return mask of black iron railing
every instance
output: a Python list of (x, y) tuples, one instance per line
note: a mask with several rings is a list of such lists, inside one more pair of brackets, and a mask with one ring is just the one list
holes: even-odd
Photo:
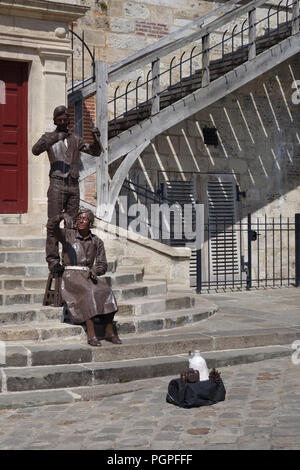
[[(232, 68), (248, 60), (248, 49), (252, 44), (246, 41), (246, 36), (252, 27), (249, 23), (249, 19), (245, 19), (241, 25), (235, 25), (230, 33), (227, 28), (222, 35), (222, 39), (212, 46), (205, 49), (201, 46), (195, 45), (190, 52), (184, 51), (178, 59), (174, 55), (166, 69), (155, 75), (151, 71), (145, 72), (145, 79), (140, 75), (134, 83), (128, 82), (123, 92), (120, 92), (120, 86), (116, 87), (113, 97), (108, 103), (113, 109), (113, 119), (109, 122), (117, 127), (117, 121), (121, 119), (132, 121), (134, 117), (137, 121), (141, 118), (150, 113), (153, 101), (152, 87), (155, 80), (159, 80), (162, 85), (158, 95), (161, 101), (165, 99), (169, 104), (177, 100), (179, 95), (184, 93), (184, 88), (191, 79), (195, 80), (199, 79), (199, 89), (201, 85), (201, 81), (204, 68), (199, 68), (198, 60), (202, 58), (204, 52), (214, 53), (220, 50), (220, 59), (211, 62), (209, 68), (213, 72), (215, 67), (226, 62), (226, 66)], [(270, 6), (266, 17), (255, 21), (254, 28), (261, 26), (263, 31), (255, 40), (256, 47), (267, 48), (266, 40), (271, 46), (274, 40), (290, 34), (293, 22), (292, 13), (292, 8), (295, 3), (295, 0), (282, 0), (279, 4)], [(211, 81), (217, 77), (212, 72)], [(174, 81), (175, 72), (178, 73)], [(143, 90), (143, 99), (141, 96)]]
[[(179, 201), (173, 200), (164, 196), (162, 188), (155, 190), (150, 189), (147, 185), (143, 186), (126, 179), (123, 185), (120, 193), (119, 200), (116, 206), (116, 225), (128, 229), (136, 217), (136, 211), (132, 212), (131, 208), (137, 203), (144, 212), (139, 218), (139, 224), (142, 226), (138, 233), (143, 233), (148, 237), (165, 244), (173, 246), (185, 246), (187, 241), (184, 235), (184, 209), (183, 204)], [(160, 211), (157, 218), (157, 212), (152, 211), (154, 206), (161, 209), (165, 206), (170, 209), (169, 218), (164, 216), (164, 211)], [(178, 232), (183, 233), (182, 237), (177, 237)], [(176, 219), (176, 214), (180, 215), (180, 219)]]
[(287, 217), (271, 218), (264, 217), (255, 219), (249, 214), (246, 222), (240, 221), (236, 223), (228, 218), (219, 217), (206, 223), (204, 229), (204, 245), (197, 253), (197, 292), (232, 289), (243, 289), (277, 287), (300, 285), (300, 214), (296, 214), (294, 221)]
[[(71, 85), (68, 89), (68, 93), (72, 93), (79, 90), (95, 81), (95, 48), (93, 49), (93, 53), (85, 41), (85, 34), (83, 30), (81, 37), (74, 30), (73, 23), (69, 32), (71, 35), (71, 45), (72, 49), (71, 66)], [(74, 47), (78, 44), (79, 48), (77, 73), (75, 73), (75, 66)], [(90, 60), (90, 65), (89, 70), (86, 70), (86, 66), (85, 62), (86, 52)]]

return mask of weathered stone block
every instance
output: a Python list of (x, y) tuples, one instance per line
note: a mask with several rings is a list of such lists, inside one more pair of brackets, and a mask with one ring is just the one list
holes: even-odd
[(183, 315), (185, 316), (181, 316), (174, 319), (172, 318), (166, 318), (165, 321), (165, 328), (172, 328), (182, 326), (188, 323), (189, 321), (189, 316), (187, 315)]
[(163, 319), (157, 319), (155, 320), (151, 320), (139, 321), (138, 324), (137, 329), (138, 333), (141, 333), (150, 331), (155, 330), (159, 330), (163, 329), (164, 326)]
[(123, 33), (127, 33), (134, 32), (135, 28), (135, 26), (134, 22), (128, 19), (124, 18), (116, 17), (112, 17), (110, 21), (111, 25), (111, 30), (112, 32)]
[(86, 40), (87, 44), (91, 44), (97, 46), (104, 46), (105, 44), (105, 37), (102, 31), (98, 30), (94, 30), (88, 29), (86, 30), (85, 31), (85, 42)]
[(124, 9), (124, 13), (125, 17), (138, 18), (147, 18), (150, 16), (150, 12), (148, 8), (144, 4), (140, 5), (137, 5), (136, 2), (126, 2), (123, 7)]
[(4, 305), (23, 304), (27, 304), (31, 302), (31, 295), (29, 294), (6, 294), (0, 297), (3, 297), (3, 303)]
[(127, 34), (122, 34), (122, 35), (115, 33), (109, 33), (107, 37), (107, 44), (108, 46), (120, 49), (137, 50), (147, 46), (147, 42), (145, 38), (133, 35)]
[(32, 366), (53, 365), (64, 364), (89, 363), (92, 359), (92, 351), (89, 346), (81, 345), (75, 345), (71, 344), (69, 345), (64, 345), (60, 346), (54, 345), (28, 346), (28, 348), (31, 352), (32, 362)]

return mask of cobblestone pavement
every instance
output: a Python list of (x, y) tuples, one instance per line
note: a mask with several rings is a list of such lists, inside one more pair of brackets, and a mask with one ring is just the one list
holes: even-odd
[[(62, 449), (173, 450), (218, 449), (300, 449), (300, 365), (294, 365), (289, 357), (220, 369), (227, 392), (226, 400), (213, 406), (189, 409), (181, 409), (165, 402), (168, 381), (173, 377), (158, 378), (144, 381), (145, 388), (96, 401), (28, 408), (16, 410), (1, 410), (0, 415), (0, 449)], [(119, 387), (113, 383), (112, 387)]]

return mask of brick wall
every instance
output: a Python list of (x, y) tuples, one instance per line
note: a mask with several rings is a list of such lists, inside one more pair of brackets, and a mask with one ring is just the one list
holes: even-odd
[[(96, 100), (95, 95), (88, 98), (83, 102), (82, 107), (82, 135), (84, 140), (89, 143), (93, 143), (93, 138), (91, 132), (92, 128), (96, 125)], [(84, 197), (87, 202), (93, 205), (96, 205), (96, 175), (91, 175), (85, 179), (84, 184)], [(69, 128), (72, 133), (75, 129), (75, 106), (71, 105), (68, 109), (70, 114), (70, 123)]]
[(96, 174), (93, 174), (85, 179), (84, 184), (84, 197), (85, 201), (93, 205), (96, 205)]
[(68, 109), (70, 115), (70, 119), (69, 130), (72, 132), (74, 132), (75, 124), (74, 119), (75, 121), (75, 107), (74, 105), (70, 105)]
[(83, 137), (86, 142), (92, 143), (93, 139), (91, 133), (92, 128), (95, 127), (96, 123), (96, 99), (95, 95), (94, 95), (84, 100), (83, 105)]

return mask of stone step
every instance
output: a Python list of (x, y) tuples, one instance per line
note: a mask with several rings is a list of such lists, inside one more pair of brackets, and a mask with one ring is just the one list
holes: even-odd
[(45, 250), (35, 249), (12, 249), (3, 251), (3, 248), (0, 252), (0, 264), (19, 265), (29, 264), (33, 264), (37, 265), (45, 264)]
[(29, 343), (25, 345), (6, 346), (5, 363), (0, 365), (3, 367), (28, 367), (48, 365), (73, 364), (91, 362), (93, 359), (92, 348), (86, 344), (82, 343), (77, 343), (35, 344)]
[(162, 282), (137, 282), (126, 286), (122, 285), (114, 287), (113, 291), (118, 302), (123, 300), (127, 300), (138, 297), (154, 296), (164, 294), (167, 292), (167, 285), (166, 281)]
[(112, 287), (116, 286), (142, 282), (143, 280), (143, 271), (139, 269), (134, 270), (136, 269), (129, 268), (123, 272), (123, 270), (119, 270), (117, 267), (117, 271), (114, 273), (106, 273), (103, 277), (102, 275), (101, 279), (105, 279), (108, 284)]
[[(42, 307), (38, 305), (22, 305), (18, 306), (12, 305), (0, 307), (0, 341), (18, 341), (20, 338), (26, 340), (34, 340), (40, 337), (39, 328), (45, 329), (44, 324), (46, 322), (48, 328), (54, 328), (54, 332), (53, 337), (49, 334), (46, 339), (55, 340), (56, 336), (56, 328), (62, 317), (62, 307), (57, 308), (51, 307)], [(123, 316), (118, 312), (115, 318), (119, 334), (121, 335), (134, 334), (134, 335), (161, 330), (168, 330), (188, 324), (195, 323), (208, 318), (217, 311), (217, 307), (213, 304), (207, 305), (199, 305), (193, 308), (175, 308), (157, 313), (149, 313), (142, 315)], [(122, 301), (119, 304), (119, 310), (122, 311)], [(178, 301), (177, 307), (185, 304)], [(135, 304), (131, 304), (133, 310)], [(60, 326), (67, 325), (59, 323)], [(22, 336), (22, 329), (25, 329)]]
[[(32, 289), (45, 289), (46, 284), (48, 277), (48, 270), (45, 266), (45, 274), (43, 277), (24, 275), (24, 270), (20, 270), (21, 274), (14, 274), (0, 275), (0, 290), (25, 289), (25, 290)], [(140, 283), (143, 279), (143, 274), (141, 270), (136, 272), (114, 273), (107, 272), (104, 276), (101, 276), (101, 279), (106, 281), (108, 284), (114, 288), (114, 286), (122, 286), (135, 283)], [(31, 273), (34, 274), (34, 271), (31, 270)]]
[[(86, 337), (82, 337), (82, 343), (77, 342), (68, 344), (55, 342), (51, 344), (43, 342), (26, 341), (23, 345), (18, 342), (6, 344), (5, 351), (5, 360), (1, 363), (1, 367), (29, 367), (39, 365), (48, 365), (71, 364), (81, 362), (110, 362), (133, 359), (139, 359), (164, 356), (170, 356), (184, 354), (191, 350), (197, 350), (209, 352), (224, 350), (234, 350), (290, 344), (300, 338), (300, 331), (294, 328), (263, 329), (250, 331), (227, 331), (217, 335), (213, 332), (202, 334), (200, 319), (192, 328), (186, 326), (166, 331), (160, 331), (150, 334), (122, 335), (122, 345), (114, 345), (103, 340), (101, 348), (92, 348), (86, 344)], [(207, 309), (206, 316), (203, 308), (203, 319), (211, 317), (212, 312)]]
[(40, 322), (33, 321), (30, 323), (21, 325), (18, 323), (16, 324), (2, 325), (0, 329), (0, 341), (8, 342), (43, 341), (57, 341), (60, 339), (64, 341), (69, 340), (77, 340), (86, 341), (86, 336), (82, 327), (77, 325), (70, 325), (56, 321)]
[(26, 305), (26, 304), (3, 306), (0, 307), (0, 323), (1, 327), (7, 325), (14, 324), (14, 325), (18, 324), (19, 326), (22, 324), (34, 322), (55, 321), (60, 321), (62, 314), (62, 307), (57, 308), (53, 307), (48, 307), (42, 306), (39, 302), (39, 304)]
[(7, 237), (2, 237), (0, 240), (0, 247), (1, 249), (6, 248), (27, 248), (44, 249), (46, 244), (46, 239), (43, 237), (34, 237), (36, 238), (28, 237), (19, 238)]
[(217, 312), (217, 306), (198, 306), (194, 308), (168, 309), (171, 311), (165, 311), (158, 313), (148, 313), (145, 315), (124, 317), (116, 316), (117, 328), (120, 336), (129, 334), (133, 334), (137, 335), (145, 333), (150, 333), (156, 331), (163, 331), (167, 333), (168, 330), (175, 329), (182, 326), (193, 323), (198, 324), (201, 320), (205, 320)]
[[(181, 371), (188, 366), (188, 354), (163, 357), (153, 357), (141, 359), (134, 359), (110, 362), (92, 362), (61, 365), (26, 367), (11, 367), (3, 368), (0, 380), (1, 390), (1, 407), (7, 406), (7, 394), (11, 392), (37, 391), (54, 389), (71, 388), (76, 392), (81, 387), (94, 387), (98, 385), (112, 383), (118, 384), (122, 382), (162, 376), (171, 376), (178, 377)], [(218, 368), (260, 361), (280, 357), (284, 357), (291, 354), (290, 346), (280, 346), (276, 345), (262, 348), (253, 348), (205, 352), (201, 353), (206, 360), (209, 369), (214, 367)]]
[(11, 290), (15, 289), (20, 290), (26, 290), (45, 289), (46, 284), (47, 280), (47, 277), (35, 277), (33, 278), (21, 276), (0, 276), (0, 290)]
[(6, 238), (15, 237), (13, 238), (20, 237), (18, 238), (27, 237), (34, 237), (38, 238), (41, 237), (45, 237), (46, 233), (46, 222), (40, 221), (34, 224), (22, 224), (24, 223), (16, 224), (0, 224), (0, 238)]
[[(47, 279), (49, 274), (48, 266), (45, 263), (41, 264), (6, 264), (0, 264), (0, 277), (15, 276), (34, 277), (38, 277)], [(142, 271), (140, 268), (136, 268), (136, 269), (128, 267), (124, 269), (118, 270), (120, 275), (124, 275), (128, 274), (133, 275), (137, 275), (136, 280), (138, 281), (142, 280)], [(116, 273), (117, 267), (117, 260), (112, 260), (108, 260), (108, 271), (104, 277), (110, 276)]]
[[(45, 259), (45, 250), (31, 248), (14, 248), (10, 247), (9, 249), (3, 248), (0, 249), (0, 275), (7, 274), (23, 274), (24, 270), (26, 271), (27, 266), (35, 267), (40, 269), (42, 267), (48, 271)], [(117, 259), (108, 259), (108, 271), (115, 272), (117, 267)], [(17, 268), (15, 272), (13, 268)], [(23, 269), (23, 272), (19, 272)]]
[(46, 264), (33, 264), (29, 265), (23, 264), (0, 264), (0, 276), (14, 276), (37, 277), (43, 277), (47, 278), (49, 273), (48, 268)]
[(23, 289), (15, 289), (11, 290), (2, 290), (0, 294), (0, 305), (3, 306), (15, 305), (30, 304), (42, 304), (44, 296), (44, 289), (42, 290), (35, 289), (30, 291)]
[[(145, 288), (146, 284), (141, 287), (134, 287), (130, 288), (124, 287), (115, 291), (120, 295), (124, 295), (129, 300), (119, 300), (118, 303), (119, 310), (117, 315), (126, 316), (139, 316), (148, 314), (164, 312), (172, 310), (186, 309), (194, 307), (195, 303), (195, 299), (188, 295), (179, 295), (159, 293), (155, 296), (155, 288), (165, 290), (165, 283), (154, 283)], [(0, 294), (0, 306), (4, 307), (16, 305), (17, 306), (26, 304), (28, 306), (34, 304), (42, 304), (44, 296), (44, 290), (37, 289), (29, 291), (22, 289), (15, 289), (11, 290), (3, 290)], [(137, 297), (133, 296), (140, 295)]]
[(152, 298), (146, 297), (136, 297), (133, 302), (129, 300), (127, 301), (121, 301), (118, 305), (119, 309), (118, 314), (123, 317), (126, 316), (137, 316), (148, 315), (158, 313), (167, 312), (172, 310), (176, 310), (193, 308), (195, 305), (195, 298), (189, 295), (164, 294), (166, 295), (158, 295)]
[[(34, 280), (31, 279), (20, 281), (21, 285), (20, 287), (17, 279), (5, 282), (9, 285), (10, 289), (2, 288), (0, 295), (0, 305), (2, 306), (26, 304), (40, 303), (42, 304), (44, 297), (46, 281), (36, 279)], [(138, 282), (127, 285), (123, 284), (122, 285), (112, 286), (118, 303), (120, 301), (138, 298), (138, 303), (140, 303), (144, 297), (159, 295), (160, 296), (166, 293), (167, 289), (166, 282), (150, 282), (146, 283), (142, 282)]]

